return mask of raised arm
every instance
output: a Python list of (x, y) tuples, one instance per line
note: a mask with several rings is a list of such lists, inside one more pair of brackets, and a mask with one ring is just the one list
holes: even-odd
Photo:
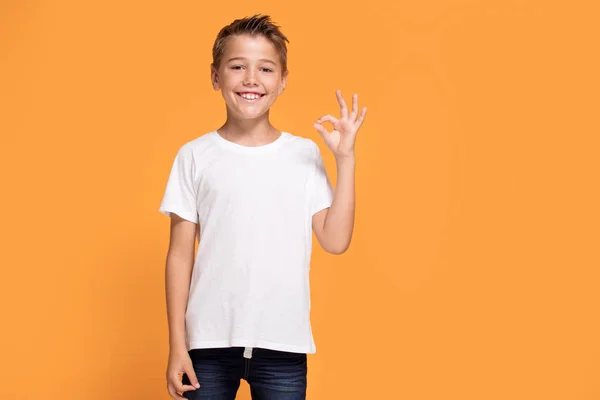
[[(313, 217), (313, 229), (320, 244), (327, 252), (334, 254), (342, 254), (347, 250), (350, 244), (354, 225), (355, 205), (355, 166), (356, 162), (354, 149), (358, 130), (362, 124), (366, 113), (366, 106), (358, 115), (358, 95), (354, 93), (351, 113), (349, 114), (344, 100), (339, 89), (336, 93), (340, 108), (341, 118), (339, 119), (331, 115), (325, 115), (317, 120), (314, 126), (323, 138), (327, 146), (335, 155), (337, 170), (337, 182), (331, 207), (317, 212)], [(328, 132), (321, 124), (328, 121), (333, 125), (334, 131)]]

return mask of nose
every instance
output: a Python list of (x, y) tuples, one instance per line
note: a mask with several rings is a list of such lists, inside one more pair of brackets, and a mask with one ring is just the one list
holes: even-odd
[(244, 81), (244, 85), (249, 86), (253, 86), (257, 84), (256, 76), (254, 70), (250, 68), (251, 69), (248, 69), (246, 75), (245, 73)]

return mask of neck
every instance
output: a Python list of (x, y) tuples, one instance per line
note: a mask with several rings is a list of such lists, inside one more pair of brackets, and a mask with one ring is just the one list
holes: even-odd
[(255, 119), (242, 119), (236, 118), (228, 113), (227, 119), (223, 126), (218, 129), (219, 134), (226, 139), (244, 145), (248, 145), (252, 146), (266, 144), (278, 138), (281, 132), (270, 124), (268, 112)]

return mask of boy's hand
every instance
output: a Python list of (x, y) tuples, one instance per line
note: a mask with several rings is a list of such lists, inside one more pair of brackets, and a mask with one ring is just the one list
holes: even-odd
[[(354, 149), (357, 132), (363, 121), (366, 114), (366, 107), (363, 107), (361, 114), (358, 117), (358, 95), (354, 93), (352, 107), (352, 112), (348, 116), (348, 110), (340, 90), (336, 90), (336, 94), (340, 105), (341, 115), (341, 119), (338, 119), (329, 114), (319, 118), (313, 126), (320, 133), (329, 149), (333, 152), (336, 159), (354, 156)], [(327, 121), (333, 124), (334, 131), (328, 132), (321, 124)]]
[[(190, 356), (186, 350), (182, 350), (176, 351), (172, 350), (169, 355), (169, 359), (167, 371), (167, 389), (169, 394), (173, 399), (184, 400), (183, 392), (195, 390), (201, 386), (198, 383)], [(183, 384), (181, 377), (184, 372), (192, 385), (187, 385)]]

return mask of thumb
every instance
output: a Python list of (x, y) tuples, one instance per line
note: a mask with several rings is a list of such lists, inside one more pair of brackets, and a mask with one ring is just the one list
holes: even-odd
[(329, 133), (322, 125), (318, 123), (314, 123), (313, 126), (319, 133), (323, 138), (325, 140), (327, 140), (327, 137)]
[(194, 370), (193, 366), (186, 364), (184, 367), (184, 371), (188, 378), (190, 382), (190, 384), (196, 388), (199, 388), (200, 386)]

